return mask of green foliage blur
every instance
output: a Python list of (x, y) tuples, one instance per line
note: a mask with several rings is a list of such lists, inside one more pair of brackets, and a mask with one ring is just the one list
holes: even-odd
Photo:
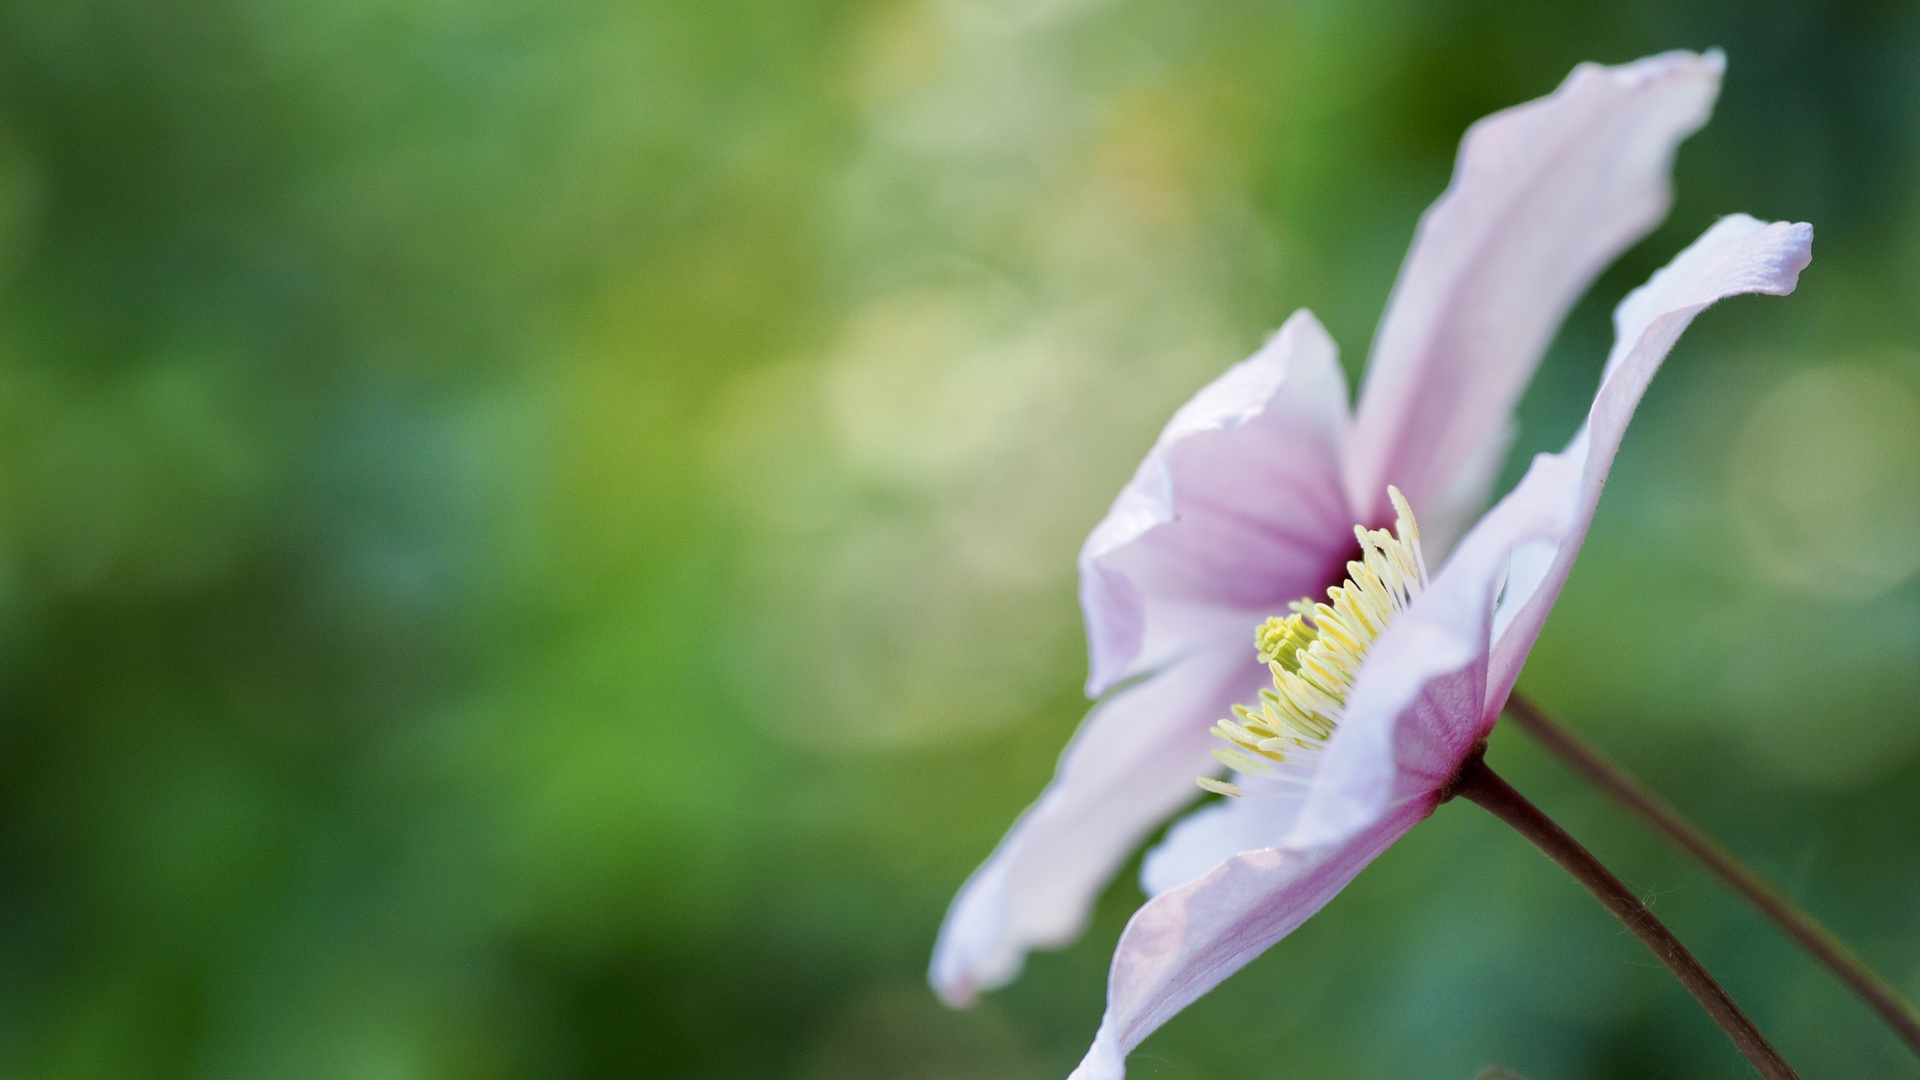
[[(1730, 69), (1716, 120), (1681, 150), (1674, 214), (1579, 306), (1527, 399), (1508, 477), (1574, 431), (1606, 353), (1611, 304), (1724, 212), (1815, 222), (1815, 262), (1790, 300), (1735, 300), (1703, 317), (1674, 355), (1631, 430), (1585, 555), (1521, 683), (1800, 898), (1910, 994), (1920, 993), (1920, 10), (1909, 4), (1231, 0), (573, 0), (30, 0), (0, 7), (0, 1076), (42, 1078), (722, 1078), (1024, 1080), (1065, 1076), (1097, 1025), (1110, 946), (1140, 896), (1129, 869), (1108, 893), (1089, 936), (964, 1015), (939, 1008), (920, 979), (946, 900), (1032, 796), (1087, 705), (1072, 556), (1173, 408), (1303, 305), (1322, 315), (1355, 376), (1417, 215), (1444, 187), (1460, 132), (1479, 115), (1550, 91), (1575, 63), (1721, 45)], [(1447, 805), (1306, 927), (1169, 1025), (1133, 1057), (1138, 1078), (1460, 1078), (1496, 1061), (1536, 1080), (1748, 1076), (1719, 1031), (1581, 890), (1483, 812)], [(1492, 760), (1642, 891), (1808, 1077), (1920, 1078), (1920, 1063), (1766, 925), (1513, 733), (1499, 733)]]

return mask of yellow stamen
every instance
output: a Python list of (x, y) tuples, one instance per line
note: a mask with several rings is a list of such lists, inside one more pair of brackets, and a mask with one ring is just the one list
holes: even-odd
[(1196, 779), (1201, 787), (1209, 791), (1228, 796), (1238, 797), (1244, 794), (1242, 789), (1230, 783), (1206, 777), (1201, 777)]
[[(1304, 599), (1289, 604), (1291, 615), (1270, 618), (1254, 631), (1257, 656), (1272, 672), (1273, 687), (1261, 691), (1258, 707), (1233, 706), (1234, 720), (1220, 720), (1211, 732), (1228, 745), (1213, 752), (1216, 759), (1247, 776), (1267, 772), (1297, 750), (1320, 747), (1332, 735), (1370, 647), (1381, 632), (1425, 587), (1429, 578), (1412, 509), (1397, 488), (1387, 488), (1397, 515), (1393, 532), (1354, 527), (1362, 557), (1347, 564), (1348, 580), (1327, 590), (1326, 604)], [(1202, 776), (1196, 782), (1205, 790), (1235, 797), (1245, 794), (1241, 786)]]

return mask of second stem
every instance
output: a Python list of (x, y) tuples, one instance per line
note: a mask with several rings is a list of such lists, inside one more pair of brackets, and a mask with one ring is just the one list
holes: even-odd
[(1587, 888), (1659, 958), (1672, 972), (1766, 1080), (1799, 1080), (1797, 1075), (1707, 971), (1631, 890), (1579, 843), (1486, 765), (1483, 756), (1472, 757), (1456, 779), (1453, 793), (1480, 805), (1527, 837)]
[(1529, 699), (1515, 691), (1506, 702), (1506, 713), (1535, 739), (1588, 780), (1641, 817), (1751, 903), (1877, 1012), (1915, 1052), (1920, 1053), (1920, 1011), (1820, 922), (1671, 806), (1640, 784), (1598, 750), (1552, 718)]

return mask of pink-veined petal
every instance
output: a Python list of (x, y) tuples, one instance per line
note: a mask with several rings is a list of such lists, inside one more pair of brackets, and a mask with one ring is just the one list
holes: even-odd
[(1097, 696), (1121, 681), (1191, 650), (1197, 640), (1250, 633), (1260, 620), (1297, 598), (1325, 587), (1353, 546), (1350, 515), (1340, 485), (1340, 460), (1347, 422), (1347, 391), (1334, 344), (1312, 314), (1302, 309), (1257, 353), (1204, 388), (1174, 415), (1131, 481), (1087, 540), (1080, 555), (1081, 595), (1089, 641), (1089, 694)]
[(1719, 300), (1741, 294), (1787, 295), (1795, 289), (1800, 271), (1811, 262), (1812, 227), (1804, 223), (1763, 223), (1745, 215), (1731, 215), (1716, 224), (1620, 304), (1615, 314), (1616, 340), (1587, 422), (1561, 455), (1541, 455), (1534, 468), (1550, 467), (1555, 484), (1521, 485), (1507, 498), (1538, 501), (1534, 513), (1562, 521), (1559, 532), (1518, 552), (1496, 623), (1498, 634), (1492, 651), (1486, 707), (1490, 718), (1501, 708), (1566, 579), (1590, 524), (1614, 456), (1637, 405), (1668, 353), (1695, 316)]
[[(1398, 803), (1444, 787), (1479, 736), (1468, 733), (1479, 717), (1486, 676), (1486, 616), (1473, 619), (1471, 590), (1463, 579), (1454, 603), (1438, 595), (1423, 619), (1417, 607), (1400, 616), (1377, 640), (1327, 748), (1312, 790), (1285, 844), (1302, 848), (1341, 844), (1372, 827)], [(1484, 608), (1491, 613), (1492, 595), (1488, 591)]]
[(1383, 635), (1367, 662), (1353, 696), (1325, 750), (1306, 766), (1290, 763), (1291, 778), (1275, 784), (1272, 777), (1234, 778), (1249, 794), (1206, 805), (1173, 826), (1163, 841), (1149, 852), (1142, 868), (1142, 888), (1153, 897), (1196, 879), (1235, 855), (1268, 848), (1307, 850), (1334, 847), (1379, 821), (1390, 805), (1422, 798), (1444, 786), (1482, 733), (1472, 731), (1484, 694), (1486, 615), (1498, 577), (1485, 586), (1486, 600), (1476, 605), (1466, 574), (1457, 574), (1420, 599), (1427, 602), (1402, 615), (1388, 631), (1404, 626), (1392, 641)]
[(1434, 556), (1442, 555), (1483, 504), (1509, 437), (1512, 409), (1569, 308), (1602, 269), (1664, 218), (1671, 200), (1669, 173), (1677, 144), (1707, 121), (1725, 63), (1720, 55), (1674, 52), (1611, 68), (1583, 63), (1550, 96), (1491, 115), (1468, 129), (1449, 190), (1424, 214), (1378, 332), (1350, 439), (1348, 493), (1359, 519), (1375, 526), (1393, 518), (1383, 490), (1398, 485), (1420, 514)]
[(1023, 814), (990, 857), (967, 882), (950, 907), (935, 949), (929, 979), (943, 1000), (954, 1006), (968, 1005), (979, 992), (1003, 985), (1017, 976), (1030, 948), (1063, 946), (1081, 934), (1093, 902), (1147, 833), (1200, 794), (1193, 778), (1220, 771), (1210, 754), (1217, 744), (1208, 729), (1236, 703), (1251, 699), (1269, 675), (1253, 654), (1250, 624), (1244, 634), (1202, 650), (1097, 704), (1063, 753), (1055, 777), (1042, 797)]
[(1093, 1046), (1069, 1080), (1122, 1080), (1125, 1055), (1172, 1016), (1296, 928), (1333, 898), (1355, 875), (1408, 830), (1431, 813), (1436, 801), (1431, 796), (1403, 803), (1349, 842), (1320, 849), (1276, 848), (1236, 855), (1200, 879), (1155, 897), (1134, 914), (1118, 944), (1109, 975), (1108, 1005)]
[(1463, 539), (1427, 589), (1379, 636), (1368, 654), (1338, 726), (1326, 747), (1307, 802), (1286, 844), (1307, 847), (1337, 844), (1364, 832), (1400, 802), (1445, 787), (1495, 720), (1484, 708), (1489, 654), (1496, 603), (1515, 551), (1564, 531), (1564, 515), (1536, 493), (1553, 490), (1562, 480), (1551, 463), (1537, 463), (1514, 492), (1485, 515)]
[(1527, 493), (1560, 483), (1552, 469), (1535, 466), (1515, 494), (1488, 513), (1465, 538), (1428, 588), (1384, 631), (1372, 647), (1334, 733), (1297, 792), (1251, 796), (1205, 807), (1174, 827), (1143, 866), (1143, 883), (1152, 894), (1192, 879), (1234, 854), (1264, 847), (1322, 849), (1341, 844), (1380, 821), (1390, 807), (1442, 789), (1492, 723), (1482, 708), (1495, 604), (1515, 549), (1564, 533), (1564, 515), (1554, 515), (1551, 502)]

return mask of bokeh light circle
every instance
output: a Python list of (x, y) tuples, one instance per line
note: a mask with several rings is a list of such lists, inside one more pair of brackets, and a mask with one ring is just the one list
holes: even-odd
[(1798, 373), (1772, 388), (1748, 417), (1732, 448), (1731, 491), (1735, 520), (1744, 545), (1761, 573), (1776, 583), (1826, 596), (1856, 600), (1877, 597), (1907, 580), (1920, 566), (1920, 401), (1906, 383), (1875, 366), (1838, 362)]

